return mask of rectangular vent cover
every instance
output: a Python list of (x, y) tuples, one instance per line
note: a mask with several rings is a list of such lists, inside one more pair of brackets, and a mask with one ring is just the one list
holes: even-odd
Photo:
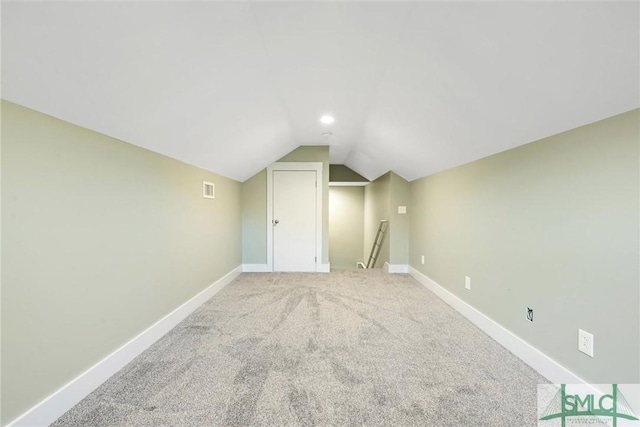
[(204, 181), (203, 184), (203, 198), (208, 198), (212, 199), (215, 198), (215, 187), (214, 183)]

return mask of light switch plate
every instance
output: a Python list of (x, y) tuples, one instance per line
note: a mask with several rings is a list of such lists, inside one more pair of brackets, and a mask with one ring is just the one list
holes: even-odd
[(406, 214), (406, 206), (398, 206), (398, 213), (401, 214)]

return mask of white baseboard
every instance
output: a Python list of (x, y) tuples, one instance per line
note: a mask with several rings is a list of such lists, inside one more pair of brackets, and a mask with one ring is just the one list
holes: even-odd
[(317, 264), (317, 272), (328, 273), (330, 272), (330, 263), (326, 263), (328, 264)]
[(8, 427), (31, 426), (46, 426), (53, 422), (94, 390), (183, 320), (205, 302), (236, 278), (241, 272), (241, 266), (233, 270), (177, 308), (105, 358), (51, 395), (7, 425)]
[(554, 384), (578, 384), (587, 382), (548, 356), (467, 303), (413, 267), (409, 266), (409, 273), (418, 281), (495, 340), (530, 366)]
[(271, 272), (272, 270), (270, 269), (268, 264), (243, 264), (242, 267), (242, 271), (245, 272)]
[(388, 273), (409, 273), (409, 267), (408, 265), (398, 264), (390, 264), (386, 261), (384, 265), (384, 270)]
[[(270, 269), (268, 264), (242, 264), (242, 272), (272, 272), (272, 269)], [(330, 264), (328, 263), (326, 264), (317, 264), (317, 272), (330, 272)]]

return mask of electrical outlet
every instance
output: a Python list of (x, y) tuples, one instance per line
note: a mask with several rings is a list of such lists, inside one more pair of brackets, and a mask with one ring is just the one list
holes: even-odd
[(421, 257), (421, 264), (423, 264), (424, 266), (425, 262), (425, 257), (423, 254)]
[(465, 276), (465, 287), (467, 290), (471, 290), (471, 280), (469, 276)]
[(528, 321), (533, 322), (534, 320), (534, 316), (533, 309), (528, 307), (527, 308), (527, 313), (526, 317)]
[(594, 336), (591, 334), (579, 328), (578, 333), (578, 350), (586, 354), (591, 357), (594, 357)]

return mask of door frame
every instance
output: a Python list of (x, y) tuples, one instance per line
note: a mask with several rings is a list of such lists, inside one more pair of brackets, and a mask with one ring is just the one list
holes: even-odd
[(267, 167), (267, 267), (269, 271), (274, 271), (273, 252), (273, 171), (316, 171), (316, 252), (315, 271), (318, 272), (321, 264), (322, 250), (322, 194), (323, 162), (276, 162)]

